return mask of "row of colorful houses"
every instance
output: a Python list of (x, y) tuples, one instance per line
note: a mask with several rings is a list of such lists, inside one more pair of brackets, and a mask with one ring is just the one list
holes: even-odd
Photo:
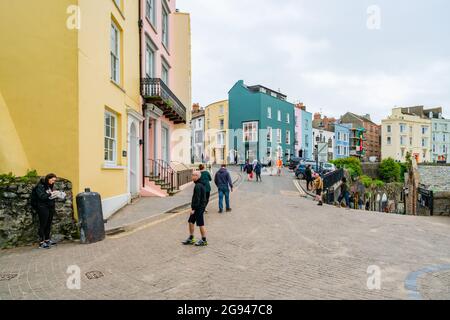
[(325, 127), (321, 124), (314, 125), (312, 113), (307, 111), (303, 103), (294, 104), (287, 101), (287, 96), (277, 91), (261, 85), (248, 86), (241, 79), (228, 91), (228, 100), (219, 101), (206, 106), (203, 110), (197, 103), (193, 107), (192, 117), (191, 150), (191, 162), (232, 163), (240, 163), (257, 159), (263, 163), (275, 162), (278, 158), (287, 163), (293, 156), (311, 160), (314, 159), (319, 144), (324, 143), (329, 144), (327, 160), (337, 159), (353, 155), (361, 157), (363, 153), (362, 144), (364, 129), (359, 128), (350, 121), (344, 124), (339, 121), (334, 121), (329, 123), (331, 129)]
[[(189, 163), (189, 137), (180, 140), (177, 133), (187, 131), (191, 113), (191, 62), (190, 15), (176, 11), (176, 0), (142, 0), (136, 1), (114, 0), (51, 0), (47, 1), (4, 1), (0, 3), (1, 26), (0, 40), (4, 45), (0, 51), (0, 171), (22, 175), (32, 168), (42, 175), (51, 172), (71, 180), (75, 195), (88, 187), (102, 195), (104, 214), (106, 218), (138, 196), (165, 196), (169, 194), (152, 180), (153, 164), (157, 162), (160, 167), (170, 167), (172, 162)], [(32, 25), (23, 22), (31, 21)]]
[(302, 103), (295, 104), (288, 102), (286, 95), (261, 85), (248, 86), (241, 79), (228, 91), (228, 100), (215, 102), (202, 109), (198, 104), (194, 105), (192, 115), (191, 162), (236, 163), (257, 159), (264, 164), (281, 158), (285, 163), (294, 156), (311, 160), (318, 158), (325, 161), (349, 157), (357, 157), (364, 161), (378, 161), (390, 157), (403, 162), (408, 152), (420, 162), (450, 162), (450, 121), (442, 118), (442, 107), (425, 110), (424, 107), (402, 108), (394, 108), (391, 115), (380, 124), (373, 122), (368, 114), (360, 115), (348, 111), (338, 119), (310, 113)]

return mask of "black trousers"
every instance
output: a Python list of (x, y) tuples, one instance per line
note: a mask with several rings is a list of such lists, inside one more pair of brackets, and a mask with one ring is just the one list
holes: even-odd
[(211, 192), (206, 192), (206, 202), (205, 209), (207, 207), (209, 203), (210, 195)]
[(259, 181), (257, 180), (262, 181), (261, 177), (261, 173), (256, 173), (256, 181)]
[(43, 204), (39, 204), (37, 210), (38, 215), (39, 219), (39, 230), (38, 232), (41, 243), (42, 242), (46, 240), (50, 240), (51, 229), (53, 218), (56, 213), (55, 208), (54, 206), (48, 206)]

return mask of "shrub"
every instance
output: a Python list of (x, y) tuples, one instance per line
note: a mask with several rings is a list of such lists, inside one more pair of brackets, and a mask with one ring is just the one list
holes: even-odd
[(39, 177), (36, 170), (27, 170), (27, 174), (22, 177), (17, 177), (12, 173), (11, 172), (7, 174), (0, 174), (0, 186), (6, 186), (12, 184), (16, 182), (23, 182), (27, 183), (28, 182), (37, 180)]
[(361, 184), (362, 182), (366, 188), (370, 188), (372, 186), (373, 182), (372, 178), (371, 178), (367, 176), (364, 175), (360, 177)]
[(395, 160), (391, 158), (387, 158), (382, 161), (379, 168), (379, 175), (382, 181), (387, 182), (385, 183), (398, 182), (400, 181), (401, 168), (399, 163), (395, 162)]
[(348, 158), (338, 159), (331, 161), (338, 168), (343, 168), (349, 170), (352, 174), (353, 172), (352, 177), (357, 177), (362, 175), (362, 168), (361, 163), (359, 159), (354, 157), (350, 157)]
[(380, 188), (384, 187), (385, 183), (383, 181), (376, 179), (378, 180), (373, 180), (373, 183), (376, 188)]

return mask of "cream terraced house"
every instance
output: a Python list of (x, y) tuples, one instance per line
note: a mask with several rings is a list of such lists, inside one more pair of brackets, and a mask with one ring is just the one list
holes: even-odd
[(205, 152), (210, 163), (217, 164), (225, 164), (234, 163), (236, 156), (235, 152), (229, 152), (228, 141), (228, 100), (222, 100), (208, 105), (205, 109)]
[(408, 151), (420, 163), (431, 161), (431, 120), (426, 117), (424, 112), (423, 107), (413, 107), (409, 108), (394, 108), (391, 115), (386, 119), (382, 120), (382, 159), (391, 158), (397, 161), (404, 162)]

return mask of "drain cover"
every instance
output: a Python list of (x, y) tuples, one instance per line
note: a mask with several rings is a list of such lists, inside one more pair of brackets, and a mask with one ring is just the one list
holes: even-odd
[(0, 273), (0, 281), (8, 281), (12, 279), (17, 277), (19, 275), (16, 273)]
[(88, 279), (90, 280), (94, 279), (98, 279), (104, 276), (104, 274), (100, 271), (90, 271), (85, 274)]

